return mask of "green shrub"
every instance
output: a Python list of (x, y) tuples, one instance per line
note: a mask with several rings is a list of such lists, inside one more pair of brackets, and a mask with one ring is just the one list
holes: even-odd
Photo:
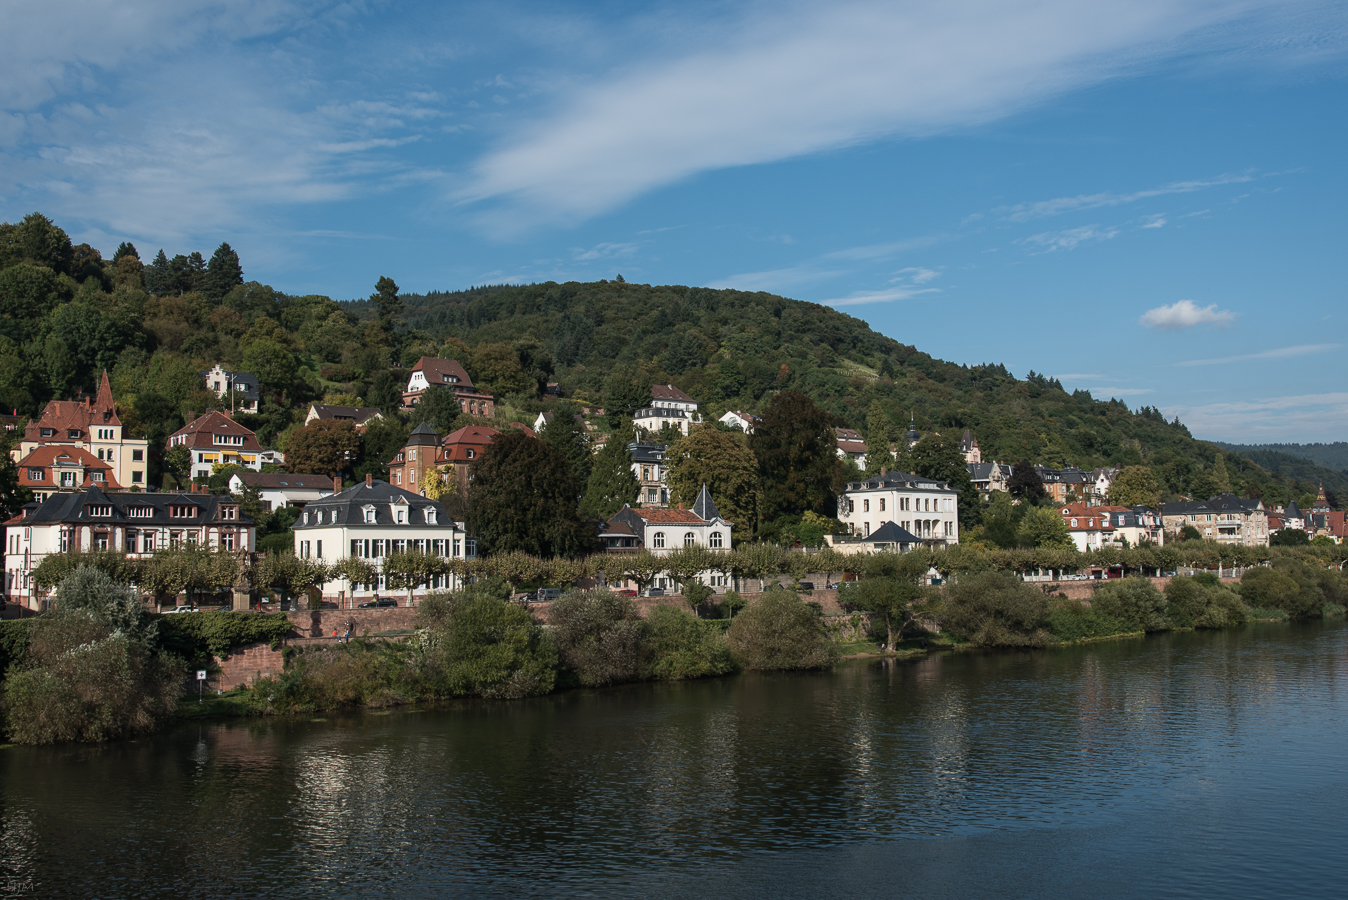
[(1091, 599), (1092, 607), (1104, 615), (1109, 616), (1119, 621), (1131, 631), (1160, 632), (1172, 627), (1165, 614), (1166, 598), (1148, 579), (1136, 577), (1109, 582), (1099, 588)]
[(409, 677), (408, 659), (411, 651), (405, 644), (397, 643), (355, 641), (336, 645), (323, 646), (291, 654), (285, 671), (279, 676), (258, 680), (250, 691), (250, 703), (255, 711), (268, 714), (316, 711), (352, 706), (385, 707), (411, 702), (419, 698), (417, 679)]
[(524, 607), (508, 602), (494, 584), (473, 585), (436, 601), (427, 619), (438, 623), (420, 638), (418, 663), (426, 684), (434, 695), (509, 698), (546, 694), (552, 690), (556, 681), (557, 652), (548, 636)]
[(579, 685), (596, 686), (633, 680), (639, 676), (642, 653), (642, 627), (633, 601), (605, 589), (590, 591), (570, 590), (552, 603), (549, 609), (549, 635), (567, 672)]
[(1042, 592), (1003, 572), (983, 572), (961, 578), (946, 588), (939, 618), (942, 627), (959, 638), (977, 645), (990, 647), (1043, 646), (1052, 639), (1047, 623), (1049, 602)]
[(22, 664), (11, 671), (4, 690), (7, 732), (14, 742), (35, 744), (68, 741), (100, 741), (149, 732), (171, 720), (187, 666), (180, 659), (157, 651), (157, 618), (147, 614), (132, 592), (98, 569), (81, 565), (62, 579), (53, 609), (31, 623)]
[(687, 612), (672, 606), (661, 605), (656, 607), (644, 623), (644, 641), (645, 659), (642, 671), (643, 677), (662, 680), (676, 680), (724, 674), (734, 670), (735, 664), (726, 639), (717, 622), (703, 622)]
[(1221, 628), (1245, 623), (1250, 613), (1241, 598), (1213, 576), (1177, 577), (1171, 579), (1164, 592), (1167, 603), (1167, 615), (1176, 626), (1209, 629)]
[(1076, 641), (1093, 638), (1110, 636), (1129, 632), (1130, 628), (1124, 623), (1092, 607), (1088, 607), (1079, 601), (1065, 600), (1052, 604), (1047, 619), (1047, 625), (1054, 637), (1061, 641)]
[(1318, 581), (1319, 571), (1296, 559), (1284, 557), (1276, 559), (1270, 567), (1259, 567), (1248, 569), (1240, 581), (1240, 595), (1248, 605), (1283, 610), (1291, 619), (1319, 615), (1326, 601)]
[(832, 663), (836, 651), (826, 639), (822, 624), (816, 613), (793, 592), (776, 587), (760, 595), (760, 599), (735, 618), (727, 636), (730, 648), (744, 668), (766, 670), (820, 668)]
[(4, 677), (13, 666), (21, 665), (26, 659), (33, 626), (36, 620), (30, 618), (0, 622), (0, 678)]

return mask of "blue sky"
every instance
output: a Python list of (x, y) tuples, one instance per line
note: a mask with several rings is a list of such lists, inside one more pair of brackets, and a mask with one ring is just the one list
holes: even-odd
[(759, 289), (837, 306), (892, 337), (954, 362), (1003, 361), (1018, 375), (1041, 370), (1077, 388), (1178, 414), (1198, 436), (1230, 441), (1348, 441), (1348, 392), (1342, 370), (1348, 254), (1345, 250), (1348, 10), (1343, 3), (1188, 0), (890, 3), (526, 3), (234, 2), (42, 3), (12, 0), (0, 6), (0, 218), (12, 221), (37, 208), (106, 253), (131, 239), (146, 259), (156, 251), (209, 253), (224, 239), (240, 252), (247, 276), (289, 292), (361, 297), (385, 274), (410, 292), (487, 283), (599, 278)]

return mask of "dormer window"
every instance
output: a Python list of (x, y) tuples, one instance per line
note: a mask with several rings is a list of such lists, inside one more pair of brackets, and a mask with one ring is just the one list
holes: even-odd
[(425, 514), (426, 524), (433, 525), (437, 524), (436, 519), (436, 511), (432, 508), (425, 509)]
[(397, 524), (406, 524), (406, 509), (399, 509), (395, 510), (395, 515)]
[(41, 438), (53, 438), (55, 434), (55, 430), (50, 428), (44, 428), (40, 429)]
[(376, 509), (371, 506), (363, 507), (363, 522), (366, 524), (376, 524)]
[(306, 511), (303, 515), (303, 524), (306, 525), (310, 524), (310, 514)]
[(68, 429), (68, 439), (77, 439), (80, 437), (81, 431), (78, 429)]

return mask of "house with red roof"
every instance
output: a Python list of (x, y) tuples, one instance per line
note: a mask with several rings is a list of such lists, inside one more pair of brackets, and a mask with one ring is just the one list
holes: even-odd
[(257, 471), (261, 470), (261, 447), (254, 432), (236, 422), (223, 412), (210, 411), (200, 417), (192, 418), (188, 424), (169, 437), (166, 448), (170, 450), (179, 446), (185, 447), (191, 455), (190, 473), (192, 478), (210, 477), (214, 465), (237, 465)]
[(478, 391), (463, 366), (455, 360), (421, 357), (413, 367), (406, 390), (403, 394), (403, 409), (410, 409), (418, 405), (426, 390), (443, 388), (453, 391), (464, 414), (487, 418), (494, 416), (494, 399), (491, 394)]
[(128, 437), (117, 413), (106, 370), (102, 375), (98, 391), (95, 396), (81, 395), (70, 401), (53, 400), (48, 403), (39, 418), (28, 423), (23, 439), (11, 451), (11, 457), (16, 464), (39, 447), (56, 445), (81, 448), (108, 465), (116, 483), (134, 488), (145, 488), (148, 465), (148, 441)]
[[(666, 556), (679, 548), (695, 546), (727, 551), (731, 548), (731, 533), (733, 524), (722, 518), (707, 488), (704, 484), (691, 509), (664, 509), (624, 507), (608, 520), (600, 535), (601, 543), (609, 553), (637, 552), (645, 548), (657, 556)], [(725, 572), (708, 571), (699, 574), (699, 579), (715, 588), (727, 585)], [(669, 575), (657, 575), (651, 586), (663, 589), (671, 586)]]
[(95, 486), (106, 491), (122, 490), (122, 486), (116, 479), (112, 464), (105, 460), (100, 460), (88, 451), (79, 446), (48, 445), (37, 447), (17, 463), (19, 485), (32, 491), (35, 500), (41, 503), (57, 491), (79, 491)]

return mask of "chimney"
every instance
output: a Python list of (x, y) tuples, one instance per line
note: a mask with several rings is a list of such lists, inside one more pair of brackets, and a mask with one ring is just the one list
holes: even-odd
[(883, 465), (880, 470), (880, 475), (882, 478), (886, 476), (887, 472), (887, 468)]
[(333, 478), (333, 493), (340, 493), (342, 489), (342, 483), (340, 476), (334, 475)]
[(373, 478), (371, 473), (367, 473), (365, 477), (366, 488), (372, 488), (373, 484)]
[(190, 424), (195, 418), (195, 410), (187, 410), (187, 424)]

